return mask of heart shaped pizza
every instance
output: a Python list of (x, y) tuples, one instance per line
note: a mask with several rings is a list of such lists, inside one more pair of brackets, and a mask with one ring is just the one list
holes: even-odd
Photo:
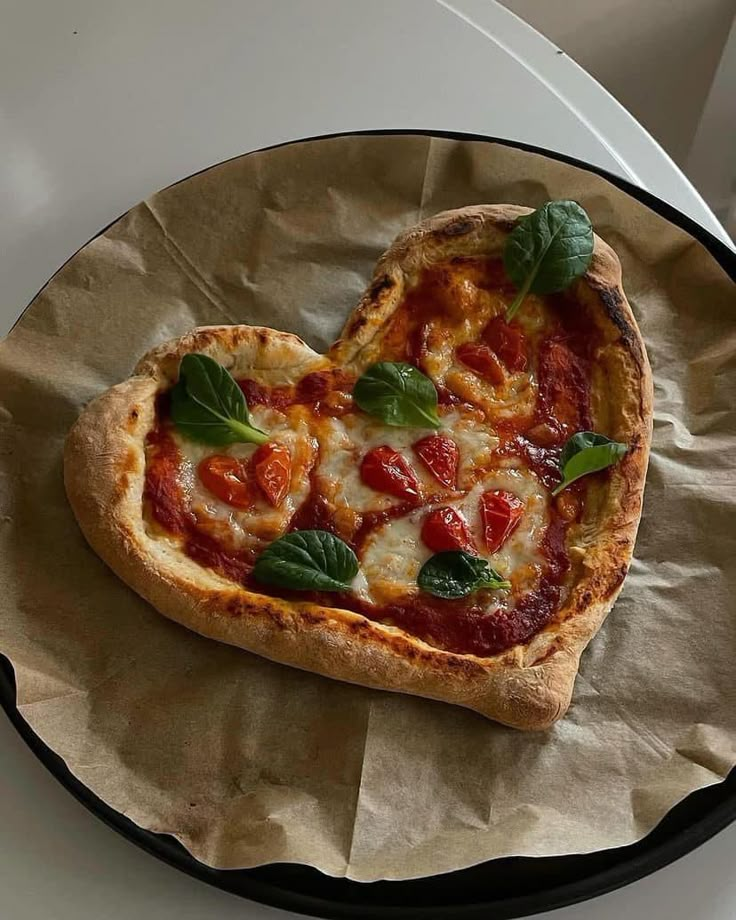
[(329, 353), (320, 356), (295, 335), (248, 325), (202, 327), (148, 352), (129, 379), (108, 390), (85, 408), (66, 440), (65, 479), (68, 497), (88, 542), (119, 576), (163, 614), (202, 634), (287, 664), (367, 686), (411, 693), (462, 705), (515, 728), (545, 728), (567, 711), (582, 650), (597, 631), (620, 590), (631, 558), (641, 508), (651, 429), (652, 381), (644, 345), (621, 284), (620, 263), (610, 247), (594, 235), (586, 214), (574, 201), (550, 202), (536, 211), (512, 205), (473, 206), (436, 215), (401, 235), (379, 261), (372, 281)]

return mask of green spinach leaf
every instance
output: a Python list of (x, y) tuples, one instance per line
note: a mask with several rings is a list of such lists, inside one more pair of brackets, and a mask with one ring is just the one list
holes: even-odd
[(440, 423), (437, 413), (438, 396), (436, 388), (430, 379), (410, 364), (399, 362), (379, 362), (369, 367), (356, 383), (353, 392), (354, 400), (362, 410), (379, 418), (388, 425), (414, 428), (438, 428)]
[(482, 588), (493, 589), (507, 589), (511, 587), (510, 583), (502, 578), (485, 560), (466, 552), (453, 550), (437, 553), (424, 563), (417, 577), (417, 584), (423, 591), (445, 599), (454, 599), (462, 597)]
[(520, 218), (507, 240), (504, 251), (504, 268), (519, 291), (505, 316), (508, 323), (515, 315), (528, 293), (545, 294), (562, 291), (587, 270), (592, 258), (594, 243), (592, 226), (587, 214), (579, 204), (571, 200), (549, 201), (534, 212)]
[(626, 453), (629, 448), (626, 444), (614, 441), (594, 432), (585, 431), (574, 434), (564, 445), (560, 458), (559, 466), (563, 478), (559, 485), (553, 490), (552, 495), (557, 495), (570, 484), (585, 475), (602, 470), (618, 462)]
[(254, 578), (262, 583), (294, 590), (339, 591), (350, 591), (350, 583), (358, 572), (359, 566), (357, 558), (351, 548), (339, 538), (324, 530), (305, 530), (292, 532), (272, 542), (257, 559), (253, 571)]
[(251, 425), (247, 403), (244, 394), (228, 371), (212, 358), (203, 354), (187, 354), (182, 359), (179, 372), (179, 380), (172, 390), (171, 399), (171, 417), (177, 429), (187, 438), (211, 445), (225, 445), (238, 442), (264, 443), (269, 439), (267, 434)]

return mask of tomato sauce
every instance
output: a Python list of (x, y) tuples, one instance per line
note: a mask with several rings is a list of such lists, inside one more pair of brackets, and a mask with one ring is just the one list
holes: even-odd
[[(196, 561), (205, 566), (216, 570), (240, 583), (255, 563), (255, 554), (249, 550), (239, 553), (228, 552), (214, 539), (198, 527), (196, 517), (188, 507), (185, 494), (179, 479), (179, 469), (181, 461), (179, 450), (172, 436), (169, 423), (159, 415), (159, 424), (149, 434), (146, 441), (147, 460), (143, 496), (144, 505), (155, 522), (168, 532), (182, 538), (184, 552)], [(168, 406), (161, 400), (158, 407), (166, 406), (164, 411), (168, 412)]]
[[(181, 538), (184, 551), (196, 561), (257, 592), (352, 610), (373, 620), (394, 625), (438, 647), (459, 653), (490, 656), (529, 639), (553, 619), (562, 599), (569, 562), (565, 546), (566, 529), (582, 508), (585, 486), (574, 484), (564, 517), (553, 501), (541, 548), (546, 565), (535, 589), (494, 609), (495, 593), (482, 591), (458, 600), (446, 600), (419, 593), (385, 606), (372, 605), (351, 594), (295, 592), (269, 588), (254, 581), (251, 574), (257, 551), (230, 553), (198, 527), (178, 478), (180, 455), (170, 432), (167, 397), (159, 399), (157, 427), (148, 435), (144, 502), (151, 518), (163, 529)], [(494, 424), (501, 443), (496, 456), (519, 456), (548, 489), (552, 489), (561, 481), (558, 466), (561, 446), (574, 431), (591, 428), (590, 369), (598, 336), (579, 307), (560, 294), (547, 299), (555, 315), (554, 327), (534, 342), (538, 395), (533, 417)], [(432, 349), (432, 321), (441, 318), (445, 324), (454, 324), (453, 301), (473, 294), (460, 286), (447, 265), (427, 269), (391, 319), (383, 344), (382, 360), (405, 360), (422, 369)], [(308, 374), (293, 386), (268, 387), (249, 379), (238, 380), (249, 404), (283, 410), (299, 404), (318, 415), (339, 415), (354, 411), (351, 394), (356, 377), (335, 368)], [(320, 529), (336, 533), (335, 513), (327, 498), (320, 493), (316, 466), (311, 473), (311, 490), (290, 521), (288, 530)], [(396, 502), (386, 509), (357, 515), (353, 533), (344, 536), (359, 556), (375, 529), (422, 506), (422, 498)], [(513, 296), (514, 290), (499, 259), (455, 259), (475, 286)], [(501, 361), (520, 369), (527, 361), (527, 344), (517, 331), (500, 330), (510, 339)], [(444, 386), (437, 386), (440, 405), (464, 404), (463, 400)]]
[(577, 431), (591, 429), (592, 423), (590, 408), (589, 383), (590, 373), (587, 360), (573, 351), (572, 342), (563, 335), (552, 335), (542, 341), (539, 348), (537, 376), (539, 389), (536, 414), (540, 422), (555, 420), (563, 442)]
[(317, 529), (335, 533), (334, 512), (326, 497), (312, 488), (307, 498), (298, 509), (290, 522), (289, 531)]
[(188, 536), (185, 546), (185, 551), (190, 557), (200, 564), (208, 568), (214, 569), (235, 582), (242, 583), (252, 569), (255, 562), (255, 555), (251, 552), (234, 553), (226, 551), (214, 540), (202, 533), (196, 531)]
[[(268, 387), (250, 379), (241, 379), (237, 381), (246, 398), (249, 406), (260, 405), (282, 410), (294, 405), (309, 406), (316, 415), (341, 415), (353, 408), (351, 394), (356, 378), (341, 369), (334, 368), (307, 374), (295, 385), (279, 387)], [(344, 398), (335, 398), (336, 394), (341, 394)]]
[(561, 601), (564, 578), (569, 569), (569, 561), (565, 548), (566, 523), (552, 508), (550, 521), (543, 538), (542, 551), (549, 565), (536, 588), (522, 596), (514, 606), (489, 611), (494, 595), (489, 592), (481, 592), (456, 600), (446, 600), (422, 594), (397, 603), (379, 607), (363, 602), (351, 596), (341, 596), (340, 605), (362, 614), (370, 619), (395, 625), (431, 644), (453, 652), (484, 657), (495, 655), (519, 643), (525, 642), (553, 619)]
[(421, 506), (421, 499), (409, 499), (379, 511), (368, 512), (361, 515), (361, 523), (350, 543), (356, 554), (360, 556), (365, 544), (373, 531), (391, 521), (405, 516)]
[(365, 602), (353, 594), (341, 593), (287, 591), (263, 585), (248, 575), (244, 582), (247, 587), (256, 592), (298, 601), (307, 601), (327, 607), (346, 609), (360, 614), (373, 621), (396, 626), (434, 646), (455, 653), (489, 657), (528, 640), (553, 620), (562, 599), (564, 577), (570, 566), (564, 544), (566, 523), (553, 511), (543, 541), (543, 552), (551, 563), (536, 588), (519, 598), (514, 606), (493, 610), (493, 592), (481, 592), (456, 600), (447, 600), (423, 594), (409, 596), (404, 600), (381, 606)]
[[(164, 529), (176, 535), (186, 534), (191, 522), (191, 515), (186, 509), (185, 497), (178, 478), (180, 455), (175, 443), (164, 425), (160, 424), (148, 434), (146, 445), (147, 461), (143, 495), (143, 499), (155, 521)], [(159, 401), (158, 412), (163, 411), (162, 401)], [(168, 405), (164, 411), (168, 412)]]

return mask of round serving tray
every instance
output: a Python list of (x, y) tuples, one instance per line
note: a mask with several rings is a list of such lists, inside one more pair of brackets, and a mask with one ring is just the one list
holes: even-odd
[[(104, 803), (70, 773), (61, 759), (39, 739), (17, 711), (14, 676), (10, 663), (0, 655), (0, 703), (24, 741), (50, 772), (87, 808), (114, 829), (152, 855), (198, 879), (247, 899), (317, 917), (422, 920), (451, 917), (508, 920), (583, 901), (625, 885), (670, 863), (700, 845), (736, 819), (736, 770), (725, 781), (695, 792), (673, 808), (651, 833), (634, 845), (577, 856), (536, 858), (514, 857), (494, 860), (460, 871), (410, 881), (362, 883), (328, 877), (314, 869), (297, 865), (276, 864), (253, 869), (222, 871), (206, 867), (191, 856), (175, 839), (142, 829)], [(392, 130), (352, 132), (361, 135), (424, 135), (499, 144), (537, 153), (598, 174), (698, 240), (736, 282), (736, 253), (677, 209), (625, 180), (573, 158), (544, 149), (499, 138), (453, 132)], [(290, 143), (300, 144), (323, 138), (306, 138)]]

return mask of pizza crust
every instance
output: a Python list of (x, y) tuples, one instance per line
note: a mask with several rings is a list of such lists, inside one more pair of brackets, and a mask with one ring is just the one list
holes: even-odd
[(329, 354), (320, 356), (294, 335), (252, 326), (207, 326), (153, 349), (139, 362), (132, 377), (101, 395), (85, 409), (67, 437), (64, 459), (65, 486), (72, 507), (89, 544), (122, 579), (163, 614), (205, 636), (238, 646), (273, 660), (335, 678), (375, 688), (405, 692), (465, 706), (492, 719), (522, 729), (544, 729), (566, 713), (582, 651), (596, 633), (620, 591), (632, 553), (640, 514), (651, 432), (652, 380), (644, 346), (621, 284), (621, 267), (613, 251), (597, 236), (590, 270), (574, 284), (573, 294), (591, 309), (605, 340), (598, 371), (606, 385), (594, 389), (594, 427), (632, 447), (601, 485), (590, 486), (584, 519), (570, 530), (568, 549), (575, 572), (574, 587), (554, 622), (526, 643), (488, 659), (439, 650), (401, 630), (375, 622), (353, 612), (267, 597), (247, 590), (182, 554), (175, 539), (151, 531), (143, 515), (146, 436), (155, 423), (155, 395), (175, 382), (181, 357), (190, 351), (209, 354), (237, 376), (256, 376), (263, 385), (285, 385), (306, 374), (338, 363), (358, 373), (374, 360), (385, 324), (423, 265), (446, 257), (499, 254), (516, 218), (530, 209), (509, 205), (484, 205), (440, 213), (400, 236), (379, 261), (372, 282)]

